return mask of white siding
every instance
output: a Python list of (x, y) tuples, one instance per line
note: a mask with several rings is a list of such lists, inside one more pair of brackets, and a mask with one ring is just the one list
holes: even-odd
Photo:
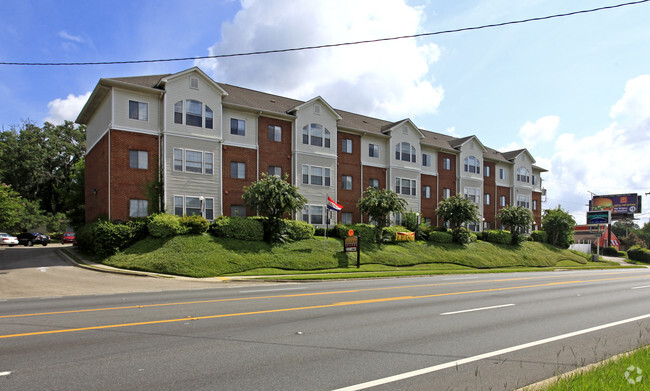
[[(155, 94), (148, 94), (125, 90), (117, 88), (113, 88), (114, 100), (115, 107), (114, 108), (113, 129), (152, 132), (158, 132), (160, 128), (160, 102), (159, 95)], [(147, 103), (148, 116), (148, 120), (138, 120), (129, 118), (129, 100)]]
[(86, 143), (87, 153), (98, 142), (107, 130), (112, 120), (112, 114), (111, 95), (110, 93), (106, 95), (104, 100), (88, 122), (86, 130)]

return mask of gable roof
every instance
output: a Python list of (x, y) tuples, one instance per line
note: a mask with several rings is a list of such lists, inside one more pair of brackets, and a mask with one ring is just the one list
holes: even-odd
[(526, 153), (530, 159), (532, 163), (536, 162), (532, 155), (526, 148), (521, 149), (512, 151), (504, 152), (502, 154), (506, 159), (512, 162), (513, 161), (520, 155), (523, 153)]

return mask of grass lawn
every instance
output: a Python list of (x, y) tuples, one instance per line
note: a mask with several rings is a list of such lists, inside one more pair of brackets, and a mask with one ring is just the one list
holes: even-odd
[(218, 238), (207, 235), (187, 235), (161, 239), (150, 237), (111, 257), (100, 261), (105, 264), (121, 268), (194, 277), (208, 277), (234, 275), (315, 274), (317, 278), (333, 278), (328, 273), (346, 273), (350, 277), (415, 275), (422, 274), (463, 273), (482, 271), (506, 271), (550, 268), (595, 267), (613, 267), (608, 263), (602, 262), (594, 263), (588, 262), (587, 257), (542, 243), (525, 242), (520, 246), (498, 245), (480, 241), (466, 246), (417, 241), (394, 244), (363, 244), (361, 254), (361, 269), (356, 269), (356, 253), (342, 253), (342, 240), (335, 238), (317, 238), (279, 245), (271, 245), (264, 242), (250, 242), (227, 238)]

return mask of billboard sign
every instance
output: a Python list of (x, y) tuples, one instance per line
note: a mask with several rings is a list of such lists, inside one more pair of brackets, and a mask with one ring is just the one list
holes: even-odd
[(641, 198), (636, 194), (621, 194), (617, 195), (600, 195), (594, 196), (590, 202), (590, 211), (610, 211), (614, 215), (632, 215), (636, 213), (641, 213)]
[(591, 224), (609, 224), (611, 221), (611, 210), (605, 210), (603, 211), (588, 211), (586, 220), (588, 225)]

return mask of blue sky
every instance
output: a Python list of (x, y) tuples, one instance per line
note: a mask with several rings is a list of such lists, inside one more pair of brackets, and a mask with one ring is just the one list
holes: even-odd
[[(462, 137), (474, 134), (486, 145), (501, 150), (528, 147), (539, 165), (549, 170), (543, 177), (548, 196), (543, 208), (561, 206), (574, 214), (579, 223), (583, 221), (589, 194), (650, 193), (650, 49), (650, 2), (631, 6), (539, 22), (359, 46), (225, 59), (139, 64), (53, 67), (0, 65), (0, 128), (8, 129), (28, 119), (36, 123), (74, 119), (99, 78), (171, 73), (198, 65), (216, 80), (304, 100), (320, 95), (335, 107), (390, 120), (410, 118), (421, 128)], [(0, 5), (0, 62), (86, 62), (188, 57), (354, 41), (461, 28), (550, 15), (617, 4), (625, 0), (461, 0), (451, 1), (417, 0), (299, 1), (290, 0), (194, 1), (69, 1), (3, 0)], [(650, 211), (650, 199), (644, 197), (644, 210)], [(643, 213), (639, 224), (648, 220), (650, 213)]]

